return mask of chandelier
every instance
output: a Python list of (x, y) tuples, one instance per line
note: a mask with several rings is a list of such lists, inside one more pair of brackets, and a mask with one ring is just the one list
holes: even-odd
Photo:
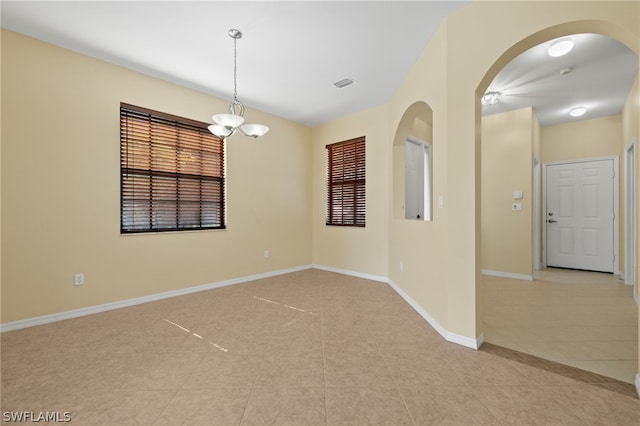
[(236, 62), (237, 52), (236, 44), (238, 39), (242, 38), (242, 33), (236, 29), (230, 29), (227, 34), (233, 39), (234, 47), (234, 88), (233, 99), (229, 107), (229, 112), (212, 115), (212, 118), (215, 123), (207, 127), (216, 137), (225, 138), (235, 134), (238, 128), (242, 134), (251, 137), (256, 138), (265, 134), (270, 130), (267, 126), (260, 124), (244, 124), (244, 116), (245, 108), (242, 102), (238, 100), (237, 93), (237, 66)]

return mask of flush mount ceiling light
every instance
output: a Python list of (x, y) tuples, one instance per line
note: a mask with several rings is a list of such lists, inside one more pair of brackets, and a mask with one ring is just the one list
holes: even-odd
[(565, 38), (567, 39), (562, 39), (552, 42), (547, 52), (550, 56), (555, 57), (559, 57), (567, 54), (574, 47), (574, 43), (571, 39)]
[(233, 39), (234, 47), (234, 88), (233, 99), (229, 107), (229, 113), (216, 114), (211, 117), (215, 123), (207, 127), (216, 137), (225, 138), (235, 134), (238, 129), (245, 135), (251, 137), (256, 138), (265, 134), (270, 130), (267, 126), (260, 124), (244, 124), (244, 116), (245, 108), (242, 102), (237, 99), (237, 66), (236, 62), (237, 52), (236, 41), (242, 37), (242, 33), (236, 29), (230, 29), (227, 34)]
[(567, 67), (560, 70), (560, 74), (564, 76), (572, 72), (573, 71), (573, 67)]
[(498, 103), (500, 99), (501, 93), (499, 92), (487, 92), (482, 96), (481, 100), (481, 104), (484, 105), (492, 105)]
[(573, 117), (579, 117), (585, 114), (586, 112), (586, 107), (582, 106), (578, 106), (580, 107), (576, 107), (572, 108), (569, 112), (569, 115)]
[(343, 88), (352, 84), (356, 82), (352, 79), (348, 77), (341, 80), (334, 82), (332, 85), (337, 88)]

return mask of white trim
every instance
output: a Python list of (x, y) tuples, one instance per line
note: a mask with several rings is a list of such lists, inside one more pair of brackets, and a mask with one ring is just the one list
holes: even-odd
[(546, 201), (547, 191), (547, 166), (566, 164), (570, 164), (596, 161), (613, 160), (614, 177), (613, 188), (613, 205), (614, 211), (613, 228), (613, 244), (614, 256), (612, 273), (620, 275), (619, 260), (619, 218), (620, 214), (619, 209), (619, 156), (604, 156), (602, 157), (583, 158), (579, 159), (554, 161), (543, 163), (543, 172), (542, 176), (543, 182), (542, 190), (543, 214), (542, 222), (543, 244), (543, 253), (542, 266), (547, 268), (547, 259), (546, 246), (547, 248), (546, 233), (547, 224), (546, 217), (547, 205)]
[(393, 281), (389, 280), (388, 283), (391, 288), (401, 297), (424, 319), (443, 337), (446, 339), (447, 334), (447, 330), (443, 327), (421, 307), (409, 296), (396, 284)]
[(624, 243), (625, 259), (625, 263), (624, 280), (625, 284), (634, 286), (634, 297), (637, 303), (637, 290), (635, 280), (635, 274), (637, 266), (636, 257), (637, 250), (636, 245), (636, 226), (637, 221), (636, 216), (636, 200), (637, 194), (636, 169), (638, 166), (635, 161), (636, 145), (636, 138), (632, 137), (629, 144), (625, 147), (624, 154), (624, 208), (625, 218), (624, 231), (625, 239)]
[(46, 315), (0, 324), (0, 332), (6, 332), (50, 323), (117, 309), (131, 306), (198, 292), (275, 276), (308, 269), (312, 268), (312, 265), (303, 265), (301, 266), (284, 269), (227, 280), (181, 289), (104, 304)]
[(319, 269), (331, 272), (367, 279), (374, 281), (386, 283), (401, 297), (432, 327), (447, 341), (477, 350), (481, 346), (484, 341), (483, 333), (476, 339), (471, 338), (454, 333), (448, 331), (443, 327), (397, 285), (393, 281), (386, 277), (337, 268), (315, 264), (313, 264), (313, 268)]
[(391, 288), (397, 293), (447, 341), (477, 350), (482, 344), (484, 340), (483, 333), (476, 339), (471, 338), (454, 333), (448, 331), (443, 327), (398, 286), (393, 281), (389, 280), (388, 283)]
[(541, 223), (542, 219), (541, 208), (541, 181), (542, 165), (536, 156), (534, 156), (533, 161), (533, 212), (532, 216), (533, 220), (532, 229), (533, 234), (532, 237), (533, 243), (532, 247), (533, 255), (533, 270), (537, 271), (541, 270)]
[(386, 277), (315, 264), (311, 264), (237, 278), (181, 289), (104, 304), (57, 313), (0, 324), (0, 332), (7, 332), (93, 314), (155, 301), (242, 283), (313, 268), (384, 283), (389, 285), (395, 291), (447, 341), (477, 350), (484, 341), (483, 333), (476, 339), (471, 338), (450, 332), (445, 329), (398, 286)]
[(533, 281), (534, 279), (533, 275), (520, 274), (507, 272), (498, 271), (482, 269), (481, 273), (485, 275), (500, 277), (509, 278), (528, 281)]
[(366, 279), (379, 282), (388, 283), (388, 279), (387, 277), (369, 274), (348, 270), (328, 266), (313, 264), (312, 267), (313, 268), (327, 271), (337, 273), (344, 275), (352, 276)]
[(636, 390), (640, 398), (640, 373), (637, 373), (635, 379), (635, 384)]
[(416, 145), (431, 146), (431, 144), (427, 142), (422, 139), (415, 136), (411, 134), (410, 133), (407, 137), (406, 141), (412, 143)]

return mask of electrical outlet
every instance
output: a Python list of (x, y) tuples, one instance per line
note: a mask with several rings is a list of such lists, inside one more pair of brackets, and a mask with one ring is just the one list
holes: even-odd
[(74, 282), (76, 286), (83, 285), (84, 285), (85, 279), (84, 274), (82, 273), (79, 273), (75, 274), (75, 280)]

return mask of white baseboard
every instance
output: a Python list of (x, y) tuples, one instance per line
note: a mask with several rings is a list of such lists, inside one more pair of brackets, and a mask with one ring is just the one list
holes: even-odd
[(637, 373), (635, 379), (635, 385), (638, 396), (640, 397), (640, 373)]
[(160, 293), (104, 304), (46, 315), (0, 324), (0, 332), (6, 332), (50, 323), (136, 305), (213, 289), (299, 271), (313, 268), (385, 283), (389, 285), (447, 341), (477, 350), (482, 344), (484, 338), (482, 334), (476, 339), (471, 338), (450, 332), (443, 327), (412, 299), (399, 287), (386, 277), (320, 265), (313, 264), (284, 269), (232, 279), (181, 289)]
[(446, 340), (450, 342), (474, 349), (478, 349), (482, 344), (484, 338), (482, 334), (476, 339), (471, 338), (454, 333), (448, 331), (443, 327), (399, 287), (387, 277), (368, 274), (321, 265), (313, 264), (313, 268), (319, 269), (346, 275), (358, 277), (375, 281), (387, 283), (395, 291)]
[(140, 304), (208, 290), (270, 277), (312, 268), (312, 264), (284, 269), (232, 279), (186, 288), (129, 299), (120, 301), (46, 315), (0, 324), (0, 332), (6, 332), (25, 328), (83, 316)]
[(421, 316), (447, 341), (477, 350), (482, 344), (484, 340), (483, 333), (476, 339), (471, 338), (454, 333), (448, 331), (432, 317), (409, 296), (398, 286), (393, 281), (389, 280), (388, 284)]
[(352, 276), (370, 280), (380, 282), (388, 283), (388, 279), (387, 277), (369, 274), (348, 270), (326, 266), (322, 265), (314, 264), (312, 266), (313, 268), (337, 273), (344, 275)]
[(533, 275), (519, 274), (507, 272), (498, 271), (482, 269), (481, 272), (482, 274), (492, 276), (522, 280), (529, 281), (533, 281), (534, 279)]

